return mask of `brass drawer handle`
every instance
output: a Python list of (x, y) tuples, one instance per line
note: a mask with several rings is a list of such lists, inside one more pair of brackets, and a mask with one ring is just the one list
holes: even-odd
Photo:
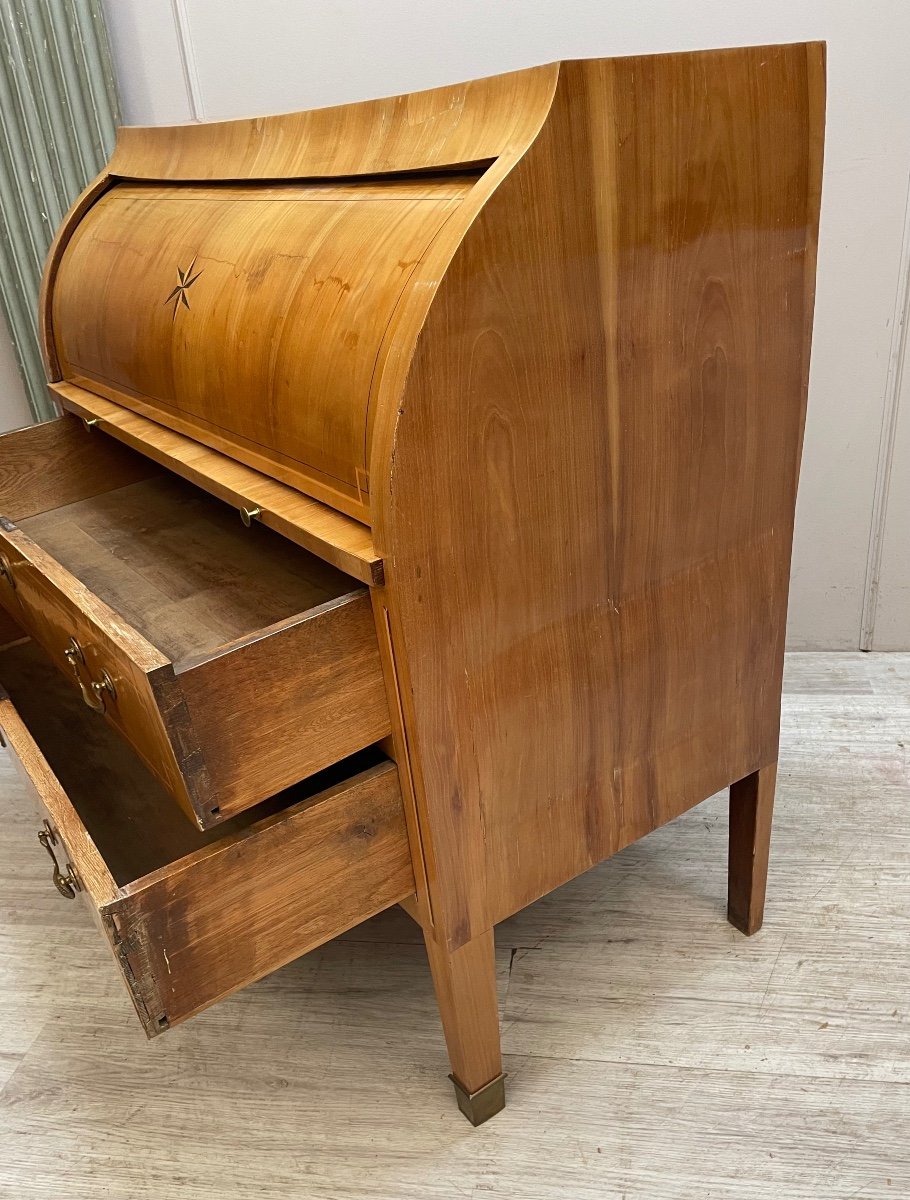
[(258, 520), (261, 516), (262, 511), (260, 507), (252, 507), (240, 506), (239, 511), (242, 522), (248, 529), (254, 520)]
[(67, 874), (65, 875), (60, 871), (53, 847), (57, 844), (57, 838), (49, 823), (46, 819), (43, 823), (44, 827), (38, 834), (38, 840), (47, 851), (53, 863), (53, 883), (60, 894), (66, 898), (73, 899), (80, 886), (78, 879), (71, 864), (67, 863)]
[(86, 664), (81, 646), (75, 638), (70, 638), (70, 642), (64, 651), (64, 655), (72, 670), (79, 687), (84, 703), (95, 712), (105, 713), (107, 699), (116, 700), (116, 689), (107, 671), (102, 669), (100, 680), (91, 680), (87, 686), (83, 679), (80, 668)]
[(4, 555), (0, 554), (0, 577), (6, 580), (10, 587), (16, 589), (16, 581), (12, 571), (12, 567), (8, 558)]

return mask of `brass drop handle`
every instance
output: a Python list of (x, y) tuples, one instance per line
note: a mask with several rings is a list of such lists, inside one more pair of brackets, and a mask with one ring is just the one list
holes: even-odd
[(63, 874), (60, 870), (53, 847), (57, 844), (57, 838), (49, 822), (45, 819), (43, 828), (38, 834), (38, 840), (47, 851), (53, 863), (53, 883), (60, 894), (66, 898), (73, 899), (80, 886), (78, 879), (71, 864), (66, 863), (67, 875)]
[(102, 669), (100, 680), (90, 680), (87, 686), (83, 679), (80, 668), (86, 663), (81, 646), (75, 638), (71, 638), (69, 643), (64, 651), (64, 655), (72, 670), (85, 704), (95, 712), (105, 713), (107, 699), (116, 700), (116, 689), (107, 671)]
[(10, 587), (16, 589), (16, 583), (9, 560), (5, 555), (0, 554), (0, 577), (6, 580)]

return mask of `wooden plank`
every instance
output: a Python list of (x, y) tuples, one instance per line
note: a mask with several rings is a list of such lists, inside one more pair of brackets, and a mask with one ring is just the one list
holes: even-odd
[(217, 786), (217, 815), (220, 821), (248, 807), (253, 800), (274, 793), (385, 737), (390, 732), (390, 719), (368, 591), (362, 589), (244, 639), (203, 660), (183, 664), (177, 670), (189, 716)]
[(54, 384), (51, 389), (59, 396), (65, 408), (85, 418), (98, 419), (102, 430), (233, 506), (261, 509), (260, 522), (368, 585), (382, 581), (382, 561), (375, 551), (368, 527), (212, 449), (74, 385)]
[(173, 662), (202, 655), (352, 591), (350, 577), (256, 522), (245, 529), (234, 510), (181, 478), (168, 473), (27, 519), (20, 527), (48, 553)]
[(145, 1008), (155, 1018), (145, 1026), (151, 1037), (413, 893), (414, 883), (396, 768), (389, 762), (207, 848), (124, 889), (124, 896), (108, 905), (104, 913), (116, 923)]
[(77, 417), (66, 415), (60, 418), (0, 435), (0, 514), (16, 521), (138, 481), (157, 472), (150, 461), (109, 439), (92, 437)]

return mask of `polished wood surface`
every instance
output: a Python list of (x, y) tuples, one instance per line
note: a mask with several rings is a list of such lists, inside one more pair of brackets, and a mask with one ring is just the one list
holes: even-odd
[[(822, 48), (794, 46), (563, 65), (552, 111), (532, 148), (487, 201), (459, 248), (430, 306), (399, 406), (391, 485), (374, 511), (409, 731), (437, 875), (431, 887), (436, 928), (455, 946), (775, 756), (794, 495), (807, 382), (823, 118)], [(568, 146), (577, 147), (575, 171), (560, 170)]]
[[(203, 824), (240, 808), (243, 786), (278, 786), (281, 746), (324, 744), (328, 760), (342, 751), (328, 725), (374, 709), (386, 725), (366, 725), (395, 757), (413, 872), (411, 912), (423, 928), (462, 1107), (501, 1092), (490, 952), (493, 925), (732, 783), (731, 918), (750, 932), (760, 922), (775, 762), (790, 550), (808, 377), (824, 119), (824, 47), (816, 43), (562, 63), (434, 92), (284, 117), (123, 133), (104, 177), (68, 218), (47, 271), (44, 333), (53, 385), (66, 404), (157, 461), (232, 502), (252, 476), (229, 477), (224, 462), (279, 482), (282, 508), (261, 513), (281, 533), (294, 488), (368, 527), (368, 549), (342, 562), (346, 533), (301, 522), (328, 560), (345, 569), (370, 563), (372, 595), (352, 593), (346, 614), (375, 621), (310, 643), (336, 605), (291, 617), (201, 660), (185, 660), (177, 754), (207, 801), (191, 805)], [(325, 665), (321, 733), (284, 708), (301, 693), (290, 676), (299, 662)], [(247, 729), (254, 656), (275, 704), (269, 731), (253, 728), (246, 759), (234, 739)], [(367, 693), (345, 699), (345, 666), (369, 661)], [(213, 679), (191, 722), (185, 704), (202, 668)], [(204, 713), (215, 757), (202, 764)]]
[(483, 162), (502, 155), (526, 141), (530, 129), (543, 118), (551, 99), (559, 64), (553, 64), (405, 95), (274, 116), (168, 127), (126, 127), (118, 130), (117, 144), (108, 168), (111, 175), (131, 179), (194, 181), (212, 180), (333, 178), (436, 169)]
[[(220, 449), (359, 518), (369, 511), (367, 423), (371, 383), (388, 324), (417, 262), (473, 181), (444, 176), (410, 183), (365, 182), (355, 187), (312, 184), (246, 187), (171, 187), (116, 184), (99, 199), (76, 228), (63, 255), (54, 288), (53, 325), (62, 378)], [(142, 314), (141, 335), (137, 333), (136, 314)]]
[[(84, 862), (89, 894), (97, 894), (100, 887), (119, 887), (198, 850), (214, 840), (250, 825), (256, 817), (248, 812), (214, 831), (201, 831), (188, 821), (160, 782), (109, 724), (96, 719), (56, 670), (46, 653), (31, 640), (0, 650), (0, 684), (10, 705), (4, 710), (6, 726), (22, 768), (60, 826), (65, 840)], [(75, 811), (84, 834), (70, 821), (68, 807), (46, 799), (57, 787)], [(97, 852), (104, 869), (90, 857), (86, 837)], [(112, 885), (103, 883), (109, 875)]]
[[(276, 811), (251, 824), (233, 822), (214, 835), (195, 833), (174, 809), (174, 820), (153, 800), (158, 784), (135, 758), (78, 709), (70, 694), (29, 646), (0, 652), (0, 678), (10, 695), (0, 697), (0, 727), (33, 792), (33, 798), (55, 832), (60, 865), (69, 862), (112, 947), (148, 1036), (153, 1036), (413, 892), (413, 880), (395, 766), (386, 761), (320, 791), (316, 780), (276, 797)], [(160, 816), (151, 826), (147, 814), (154, 808)], [(18, 715), (17, 705), (27, 711), (27, 726)], [(84, 746), (81, 754), (72, 753), (76, 738)], [(57, 776), (58, 769), (67, 781), (66, 791)]]
[[(104, 715), (127, 739), (190, 816), (204, 828), (224, 820), (389, 734), (390, 720), (370, 603), (366, 590), (339, 571), (255, 523), (246, 529), (231, 509), (182, 480), (166, 474), (96, 494), (23, 520), (20, 527), (0, 516), (0, 550), (7, 566), (0, 580), (0, 603), (43, 647), (74, 689), (88, 689), (108, 676), (115, 690), (104, 694)], [(76, 672), (66, 654), (74, 637), (85, 659)]]
[(497, 1000), (495, 952), (493, 934), (491, 930), (453, 951), (428, 934), (425, 942), (453, 1074), (467, 1092), (474, 1093), (497, 1078), (502, 1072)]
[[(368, 527), (301, 493), (192, 440), (71, 384), (51, 384), (51, 389), (67, 411), (96, 423), (96, 429), (141, 452), (156, 462), (236, 508), (260, 509), (257, 521), (362, 582), (376, 585), (383, 580), (382, 562), (375, 551)], [(95, 442), (104, 443), (106, 439), (98, 437)]]
[(154, 1019), (145, 1026), (150, 1036), (182, 1020), (413, 893), (413, 879), (395, 767), (387, 762), (201, 851), (188, 859), (124, 888), (124, 897), (111, 905), (109, 914), (129, 941), (128, 961), (138, 983), (146, 1010)]
[[(108, 720), (127, 737), (140, 756), (155, 771), (190, 815), (205, 793), (205, 780), (200, 780), (196, 756), (189, 756), (188, 769), (181, 762), (185, 749), (182, 737), (175, 747), (164, 724), (162, 712), (182, 730), (186, 720), (168, 658), (15, 525), (0, 516), (0, 550), (9, 565), (0, 583), (0, 602), (16, 620), (42, 646), (73, 689), (83, 690), (88, 702), (93, 700), (91, 685), (108, 677), (114, 684), (116, 696), (106, 695), (104, 716), (96, 714), (98, 720)], [(77, 642), (82, 660), (74, 671), (66, 653)]]

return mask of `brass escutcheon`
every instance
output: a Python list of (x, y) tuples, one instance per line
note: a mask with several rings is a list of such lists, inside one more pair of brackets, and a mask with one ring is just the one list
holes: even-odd
[(42, 829), (38, 834), (38, 840), (47, 851), (53, 863), (53, 883), (60, 894), (66, 898), (73, 899), (80, 888), (80, 884), (71, 863), (66, 864), (67, 873), (64, 875), (59, 868), (53, 847), (57, 844), (57, 837), (49, 823), (45, 818)]
[(85, 704), (95, 712), (105, 713), (107, 699), (116, 700), (116, 690), (112, 680), (107, 671), (102, 669), (100, 680), (90, 680), (87, 686), (83, 679), (80, 668), (85, 665), (84, 653), (77, 640), (72, 636), (63, 653), (72, 670)]

